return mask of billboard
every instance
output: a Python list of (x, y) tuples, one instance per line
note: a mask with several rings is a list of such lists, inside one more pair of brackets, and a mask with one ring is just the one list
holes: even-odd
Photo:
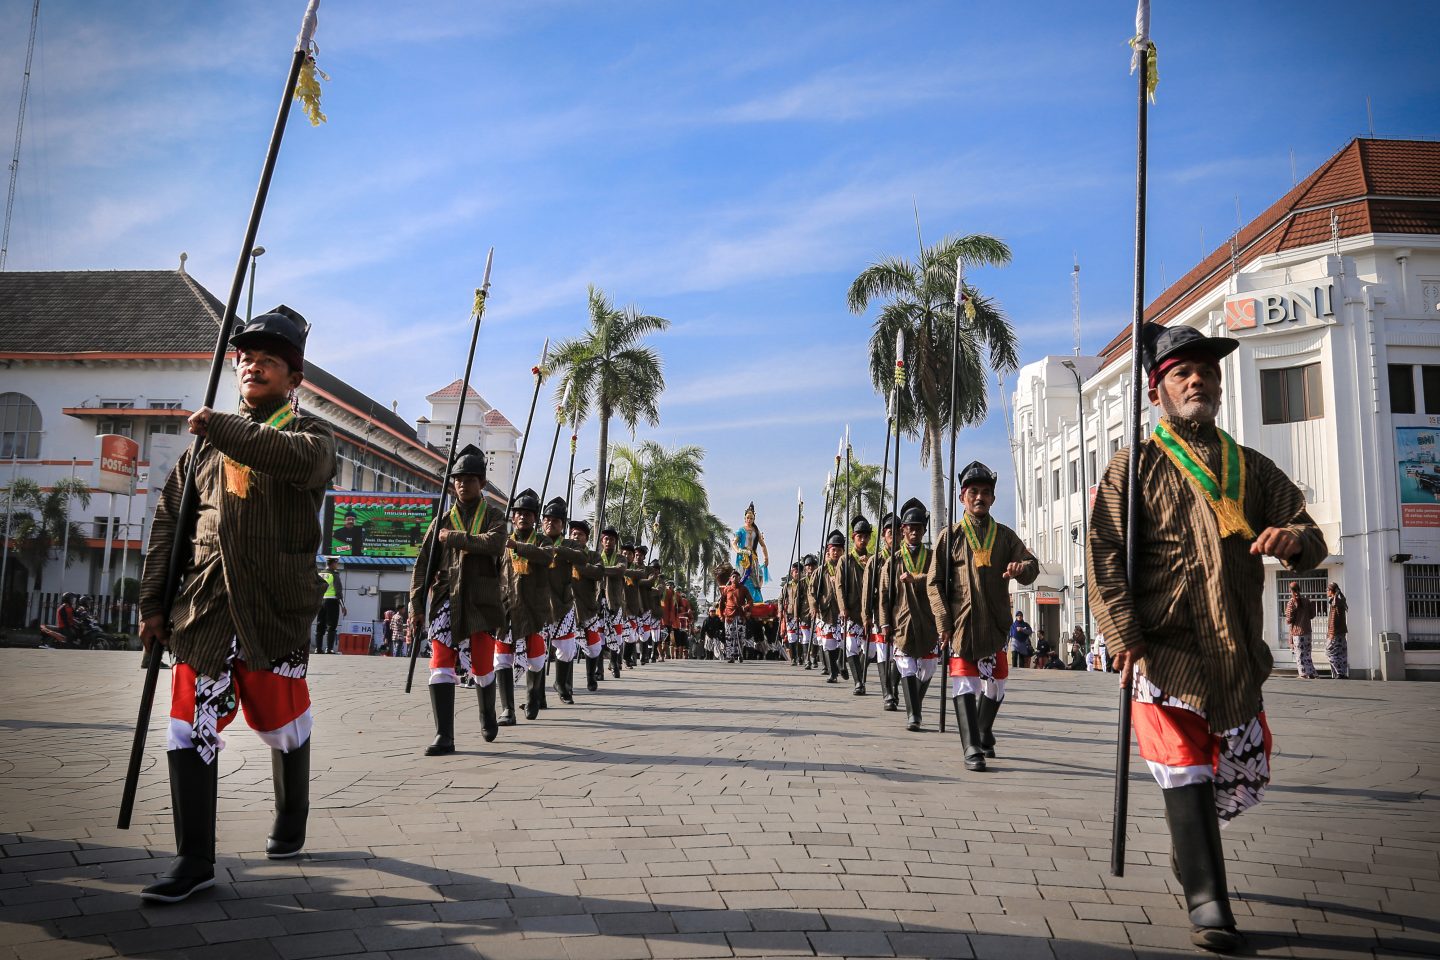
[(1440, 446), (1436, 443), (1440, 435), (1440, 427), (1396, 427), (1396, 454), (1399, 485), (1402, 527), (1440, 527)]
[(115, 494), (133, 494), (139, 456), (139, 444), (133, 439), (115, 434), (103, 434), (96, 437), (97, 449), (96, 461), (97, 471), (96, 490)]
[(338, 491), (327, 493), (322, 519), (326, 531), (321, 552), (338, 557), (416, 558), (426, 530), (434, 515), (439, 495), (386, 493), (355, 493)]

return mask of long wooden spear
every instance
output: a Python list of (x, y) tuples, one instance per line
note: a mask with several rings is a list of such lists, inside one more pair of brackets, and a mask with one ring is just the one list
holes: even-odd
[[(291, 106), (302, 70), (311, 55), (317, 22), (319, 0), (309, 0), (286, 77), (280, 104), (270, 138), (223, 315), (217, 334), (203, 406), (213, 408), (228, 348), (228, 340), (237, 321), (237, 311), (251, 251), (254, 246)], [(195, 470), (204, 438), (197, 437), (192, 444), (168, 559), (161, 612), (167, 626), (184, 571), (189, 562), (198, 506)], [(162, 657), (159, 651), (152, 651), (147, 666), (117, 822), (119, 829), (129, 829)]]
[[(451, 492), (450, 484), (472, 371), (474, 356), (488, 295), (494, 250), (492, 246), (488, 254), (481, 288), (477, 289), (472, 313), (473, 323), (472, 335), (455, 417), (451, 432), (446, 466), (434, 515), (434, 530), (436, 535), (427, 554), (421, 597), (426, 599), (434, 574), (437, 556), (440, 552), (439, 534), (441, 521), (446, 515), (446, 502)], [(411, 646), (404, 693), (411, 692), (420, 647), (419, 634), (413, 619), (420, 612), (411, 610)]]
[(517, 491), (521, 468), (525, 457), (539, 393), (545, 374), (544, 366), (548, 357), (549, 337), (544, 342), (539, 362), (531, 371), (535, 379), (535, 386), (518, 457), (506, 506), (507, 517), (512, 509)]
[[(1131, 341), (1130, 452), (1128, 466), (1126, 513), (1126, 578), (1132, 589), (1137, 581), (1140, 501), (1138, 478), (1143, 370), (1141, 342), (1144, 309), (1147, 170), (1148, 98), (1153, 90), (1154, 47), (1149, 35), (1149, 0), (1138, 0), (1135, 37), (1131, 42), (1133, 48), (1132, 67), (1138, 74), (1137, 166), (1135, 213), (1135, 251), (1134, 290)], [(1111, 859), (1112, 876), (1124, 876), (1125, 860), (1131, 729), (1131, 694), (1132, 672), (1122, 677), (1118, 716)]]
[[(570, 393), (570, 384), (567, 384), (561, 400), (556, 410), (556, 425), (549, 458), (542, 488), (540, 500), (544, 504), (552, 471), (560, 434), (565, 422), (564, 412), (567, 405)], [(573, 446), (572, 448), (572, 469), (573, 467)]]
[[(946, 539), (948, 550), (953, 550), (956, 475), (956, 450), (958, 427), (956, 412), (958, 377), (958, 345), (963, 304), (963, 260), (956, 258), (956, 279), (953, 297), (954, 317), (952, 325), (952, 347), (950, 359), (950, 391), (949, 402), (950, 430), (949, 462), (950, 470), (946, 517), (947, 530), (951, 533)], [(942, 734), (946, 729), (946, 702), (949, 698), (944, 687), (950, 683), (949, 672), (952, 644), (958, 626), (951, 617), (952, 643), (943, 644), (941, 663), (942, 671), (942, 695), (939, 712), (940, 718), (939, 729)], [(945, 566), (945, 603), (949, 606), (953, 591), (955, 572), (951, 557), (943, 558)]]
[[(892, 661), (898, 649), (898, 631), (895, 623), (894, 608), (899, 589), (897, 566), (902, 546), (898, 498), (901, 456), (901, 436), (899, 426), (899, 392), (905, 384), (904, 328), (898, 330), (895, 349), (895, 369), (891, 395), (891, 418), (894, 424), (895, 446), (895, 461), (892, 482), (892, 512), (895, 516), (896, 529), (893, 535), (888, 574), (891, 587), (886, 609), (885, 624), (890, 633), (887, 638)], [(898, 664), (892, 677), (898, 679)], [(900, 696), (897, 688), (895, 695)]]

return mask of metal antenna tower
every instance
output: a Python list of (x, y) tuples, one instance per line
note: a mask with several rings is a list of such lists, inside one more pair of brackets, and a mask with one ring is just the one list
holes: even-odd
[(1074, 350), (1074, 355), (1078, 357), (1081, 353), (1080, 299), (1080, 267), (1078, 263), (1078, 256), (1076, 254), (1072, 271), (1072, 319)]
[(40, 0), (35, 0), (33, 7), (24, 72), (20, 96), (16, 131), (12, 158), (9, 168), (9, 180), (3, 228), (3, 235), (0, 235), (0, 271), (4, 271), (8, 254), (8, 245), (11, 229), (24, 122), (38, 21)]

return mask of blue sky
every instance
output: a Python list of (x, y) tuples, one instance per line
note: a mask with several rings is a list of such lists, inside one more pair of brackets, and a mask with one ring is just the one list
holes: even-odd
[[(293, 116), (261, 232), (256, 305), (286, 301), (313, 320), (312, 357), (412, 419), (425, 412), (422, 396), (462, 373), (470, 304), (488, 246), (497, 247), (493, 293), (477, 360), (477, 388), (522, 426), (540, 343), (581, 330), (588, 282), (675, 325), (659, 339), (668, 387), (660, 426), (638, 436), (705, 446), (714, 507), (733, 523), (751, 498), (778, 554), (787, 554), (797, 484), (809, 500), (806, 544), (819, 541), (819, 487), (847, 421), (858, 453), (879, 460), (884, 407), (868, 385), (868, 320), (845, 311), (847, 283), (874, 258), (915, 251), (914, 201), (927, 241), (949, 233), (990, 232), (1012, 244), (1013, 265), (971, 276), (1013, 319), (1025, 361), (1071, 349), (1071, 256), (1081, 257), (1084, 349), (1097, 350), (1128, 320), (1131, 294), (1135, 97), (1125, 41), (1133, 29), (1133, 3), (563, 2), (405, 3), (326, 1), (318, 34), (328, 124), (316, 129)], [(184, 249), (191, 274), (224, 298), (303, 2), (43, 4), (11, 245), (10, 269), (173, 268)], [(1440, 6), (1421, 2), (1354, 5), (1341, 3), (1161, 2), (1153, 13), (1162, 82), (1151, 114), (1150, 292), (1175, 279), (1235, 230), (1236, 210), (1248, 221), (1291, 187), (1291, 150), (1301, 177), (1365, 129), (1369, 94), (1378, 136), (1440, 136), (1440, 75), (1433, 67)], [(0, 4), (0, 130), (14, 118), (30, 3)], [(998, 405), (989, 422), (962, 435), (960, 460), (983, 459), (1012, 479)], [(906, 444), (905, 494), (926, 494), (914, 444)], [(583, 430), (581, 462), (594, 461), (594, 424)], [(534, 458), (522, 479), (539, 483), (545, 463)]]

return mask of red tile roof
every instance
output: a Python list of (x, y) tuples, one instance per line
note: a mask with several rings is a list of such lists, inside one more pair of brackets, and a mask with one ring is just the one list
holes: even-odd
[[(459, 399), (464, 378), (456, 380), (442, 389), (427, 396), (427, 400)], [(467, 400), (472, 399), (481, 399), (477, 391), (472, 387), (468, 387), (465, 395)]]
[(488, 427), (494, 427), (516, 429), (512, 423), (497, 409), (493, 408), (486, 412), (484, 418), (484, 425)]
[[(1440, 143), (1427, 141), (1355, 139), (1241, 230), (1236, 238), (1240, 268), (1262, 256), (1323, 242), (1331, 238), (1331, 214), (1337, 215), (1341, 238), (1376, 233), (1440, 234)], [(1152, 301), (1145, 310), (1145, 319), (1166, 324), (1204, 298), (1229, 268), (1230, 244), (1228, 240)], [(1108, 364), (1129, 351), (1130, 329), (1127, 325), (1100, 353)]]

